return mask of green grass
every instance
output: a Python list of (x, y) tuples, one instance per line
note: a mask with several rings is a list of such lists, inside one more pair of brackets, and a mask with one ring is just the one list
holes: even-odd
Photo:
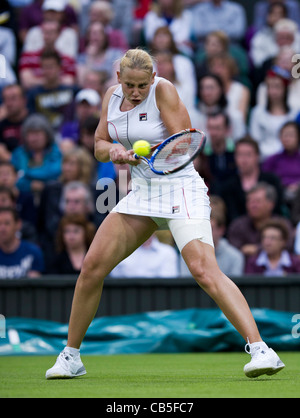
[(248, 379), (243, 372), (243, 365), (250, 360), (248, 355), (242, 353), (155, 354), (137, 355), (81, 356), (88, 373), (80, 378), (69, 380), (45, 380), (45, 371), (52, 366), (55, 360), (55, 356), (0, 357), (0, 398), (11, 398), (15, 397), (30, 398), (140, 398), (207, 398), (211, 397), (236, 398), (248, 397), (259, 398), (298, 398), (300, 394), (300, 368), (299, 353), (293, 352), (281, 352), (280, 356), (286, 367), (283, 371), (273, 376), (262, 376), (256, 379)]

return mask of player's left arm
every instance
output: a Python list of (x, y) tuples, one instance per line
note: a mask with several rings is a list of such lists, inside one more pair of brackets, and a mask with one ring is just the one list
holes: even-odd
[(160, 109), (161, 118), (165, 125), (168, 132), (170, 136), (181, 131), (182, 130), (192, 128), (190, 118), (187, 110), (180, 98), (174, 85), (168, 81), (163, 80), (158, 83), (156, 90), (156, 100), (159, 111)]

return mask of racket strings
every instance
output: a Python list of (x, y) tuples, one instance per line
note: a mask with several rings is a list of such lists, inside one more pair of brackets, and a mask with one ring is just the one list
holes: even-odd
[(153, 166), (156, 170), (161, 171), (166, 169), (171, 170), (178, 167), (183, 165), (189, 162), (197, 152), (203, 140), (203, 135), (197, 132), (183, 134), (177, 137), (173, 140), (169, 142), (163, 147), (159, 150), (155, 157), (153, 162)]

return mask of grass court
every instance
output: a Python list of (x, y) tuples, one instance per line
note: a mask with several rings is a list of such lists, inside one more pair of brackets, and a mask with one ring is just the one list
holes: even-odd
[(275, 375), (249, 379), (243, 374), (243, 367), (250, 360), (250, 356), (244, 353), (144, 354), (95, 356), (91, 355), (81, 356), (87, 371), (86, 375), (75, 379), (67, 380), (45, 380), (45, 371), (54, 364), (56, 356), (24, 356), (0, 357), (0, 398), (156, 398), (300, 398), (300, 354), (296, 352), (282, 352), (278, 354), (287, 367)]

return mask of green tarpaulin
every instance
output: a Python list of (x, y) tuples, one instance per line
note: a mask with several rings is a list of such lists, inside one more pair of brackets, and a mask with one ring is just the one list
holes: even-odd
[[(243, 349), (245, 343), (219, 309), (187, 309), (186, 310), (149, 312), (138, 314), (99, 318), (94, 320), (89, 328), (81, 348), (81, 354), (112, 354), (135, 353), (165, 353), (235, 351)], [(33, 319), (13, 318), (5, 319), (5, 338), (0, 338), (0, 355), (29, 354), (56, 354), (65, 346), (67, 337), (68, 325), (55, 322)], [(265, 309), (253, 309), (252, 312), (257, 323), (262, 336), (266, 343), (276, 350), (294, 351), (300, 349), (300, 315), (296, 313), (281, 312)]]

